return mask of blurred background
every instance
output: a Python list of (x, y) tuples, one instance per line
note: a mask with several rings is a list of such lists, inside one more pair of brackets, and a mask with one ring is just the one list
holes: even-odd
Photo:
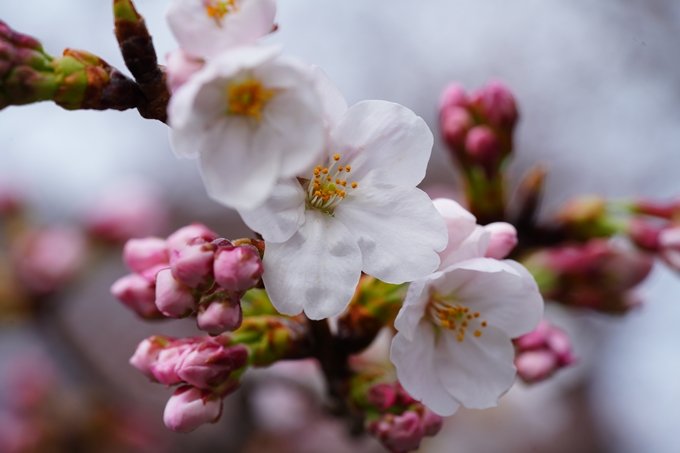
[[(278, 31), (266, 41), (285, 44), (286, 53), (318, 64), (337, 84), (350, 104), (366, 99), (383, 99), (404, 104), (425, 119), (437, 135), (437, 99), (445, 84), (455, 79), (471, 90), (494, 78), (505, 81), (516, 95), (521, 113), (511, 173), (516, 179), (538, 160), (546, 163), (549, 173), (542, 215), (547, 215), (571, 195), (596, 192), (611, 197), (639, 195), (667, 198), (680, 194), (680, 57), (680, 3), (673, 0), (385, 0), (357, 1), (279, 0)], [(49, 318), (37, 327), (23, 323), (19, 315), (0, 326), (0, 391), (24, 387), (56, 389), (65, 419), (88, 419), (93, 438), (101, 440), (108, 420), (129, 420), (130, 428), (111, 435), (110, 451), (257, 451), (326, 452), (383, 451), (373, 441), (346, 439), (341, 425), (315, 415), (321, 385), (313, 365), (303, 365), (305, 372), (283, 368), (256, 374), (227, 404), (221, 422), (186, 435), (173, 434), (162, 426), (162, 411), (170, 391), (152, 383), (126, 363), (139, 341), (152, 334), (191, 335), (197, 331), (191, 322), (148, 323), (139, 320), (108, 293), (111, 283), (126, 273), (118, 251), (106, 248), (67, 290), (40, 302), (54, 305)], [(680, 328), (680, 278), (659, 263), (641, 289), (644, 305), (620, 318), (551, 308), (548, 317), (571, 334), (579, 364), (558, 374), (554, 379), (531, 387), (517, 384), (493, 411), (459, 411), (436, 438), (424, 441), (421, 452), (553, 452), (680, 453)], [(48, 103), (0, 110), (0, 187), (12, 187), (30, 203), (33, 224), (77, 225), (104, 202), (108, 190), (135, 182), (153, 199), (161, 198), (168, 211), (158, 213), (154, 233), (164, 235), (191, 221), (201, 221), (227, 238), (249, 235), (235, 213), (207, 199), (195, 161), (176, 159), (169, 148), (166, 125), (142, 119), (137, 112), (68, 112)], [(66, 47), (89, 50), (126, 72), (113, 35), (110, 0), (25, 0), (0, 3), (0, 17), (14, 29), (40, 38), (49, 54), (58, 55)], [(161, 57), (177, 47), (163, 19), (169, 0), (137, 0)], [(456, 183), (456, 173), (439, 139), (423, 186)], [(248, 429), (242, 429), (243, 411), (250, 412)], [(294, 432), (299, 443), (280, 443)], [(42, 376), (35, 383), (25, 376)]]

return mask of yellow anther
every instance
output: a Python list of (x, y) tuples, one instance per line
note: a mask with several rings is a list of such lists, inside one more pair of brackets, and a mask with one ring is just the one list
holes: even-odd
[(484, 321), (481, 323), (482, 327), (486, 327), (487, 326), (487, 322), (485, 321)]
[(359, 185), (355, 182), (354, 181), (351, 185), (352, 188), (357, 188), (358, 186)]
[(476, 337), (480, 337), (482, 334), (482, 332), (478, 330), (477, 329), (474, 333), (475, 338)]
[(351, 170), (351, 166), (347, 165), (345, 168), (345, 171), (349, 173)]
[(461, 310), (465, 313), (466, 313), (470, 310), (466, 307), (465, 307)]
[(339, 185), (343, 184), (341, 183), (343, 182), (339, 179), (336, 179), (335, 183)]
[(480, 316), (481, 315), (477, 312), (476, 312), (472, 315), (476, 318)]
[(340, 156), (339, 154), (335, 154), (333, 157), (335, 161), (339, 161), (340, 160)]
[(469, 324), (465, 321), (463, 321), (462, 324), (463, 327), (467, 327), (468, 325)]
[(328, 174), (329, 171), (328, 168), (324, 168), (320, 171), (325, 175)]
[(464, 334), (465, 333), (465, 329), (464, 328), (460, 328), (459, 330), (460, 334)]
[(235, 0), (224, 0), (220, 1), (212, 0), (205, 7), (206, 12), (208, 16), (215, 19), (220, 20), (226, 15), (233, 12), (238, 11), (238, 9), (235, 3)]
[(340, 196), (343, 198), (345, 198), (346, 195), (345, 191), (340, 191)]
[(339, 172), (342, 172), (344, 170), (343, 166), (339, 166), (338, 169)]
[(457, 335), (457, 339), (460, 343), (461, 342), (464, 340), (464, 336), (462, 334), (458, 334), (460, 335)]
[(241, 82), (230, 84), (227, 89), (228, 114), (249, 116), (260, 121), (262, 111), (269, 100), (275, 96), (275, 91), (267, 89), (263, 87), (259, 80), (251, 78), (247, 78)]
[(318, 191), (318, 190), (314, 192), (314, 195), (318, 197), (320, 197), (322, 195), (321, 191)]
[(327, 178), (326, 176), (326, 181), (331, 181), (332, 179), (329, 175)]
[(468, 315), (465, 317), (469, 320), (472, 319), (472, 315)]

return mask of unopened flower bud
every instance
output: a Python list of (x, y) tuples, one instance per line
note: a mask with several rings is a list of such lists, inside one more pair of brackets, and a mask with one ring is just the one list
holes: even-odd
[(367, 398), (369, 403), (376, 407), (379, 411), (384, 412), (397, 402), (397, 393), (393, 385), (386, 383), (379, 383), (370, 387), (368, 391)]
[(125, 305), (134, 311), (140, 316), (148, 319), (162, 317), (162, 315), (155, 305), (155, 284), (150, 282), (139, 274), (130, 274), (117, 280), (110, 288), (111, 293)]
[(169, 344), (159, 352), (157, 359), (149, 368), (151, 373), (156, 380), (162, 384), (170, 386), (181, 383), (183, 380), (178, 374), (179, 367), (186, 356), (198, 346), (192, 342), (184, 340), (178, 340)]
[(263, 273), (263, 268), (259, 253), (253, 246), (241, 246), (232, 248), (223, 248), (217, 251), (214, 266), (215, 281), (222, 287), (228, 290), (238, 292), (245, 291), (257, 285)]
[(130, 358), (129, 363), (140, 371), (150, 379), (155, 379), (155, 378), (151, 371), (151, 367), (157, 362), (160, 352), (170, 340), (167, 338), (159, 335), (150, 337), (142, 341), (138, 346), (133, 356)]
[(467, 107), (470, 101), (465, 89), (459, 83), (451, 82), (444, 89), (441, 94), (439, 102), (439, 109), (442, 114), (448, 109), (454, 107)]
[(148, 269), (162, 264), (167, 265), (169, 260), (166, 244), (166, 241), (160, 238), (151, 237), (140, 239), (132, 239), (128, 240), (123, 249), (123, 259), (126, 265), (133, 271), (140, 274)]
[(440, 126), (443, 137), (449, 147), (456, 151), (462, 150), (464, 146), (467, 133), (474, 124), (473, 118), (467, 110), (461, 107), (452, 107), (441, 111), (440, 120)]
[(651, 251), (658, 251), (660, 246), (659, 242), (659, 238), (664, 226), (659, 224), (650, 222), (638, 217), (633, 217), (628, 226), (628, 235), (633, 242), (639, 247)]
[(425, 435), (425, 431), (418, 413), (411, 411), (406, 411), (400, 415), (386, 414), (378, 421), (369, 424), (369, 431), (379, 439), (387, 449), (394, 453), (404, 453), (418, 449), (422, 440)]
[(413, 398), (403, 387), (398, 381), (395, 385), (397, 393), (398, 404), (404, 406), (408, 406), (419, 402)]
[(542, 350), (528, 351), (523, 353), (516, 357), (515, 361), (515, 365), (517, 369), (517, 373), (524, 381), (532, 383), (543, 380), (550, 376), (559, 366), (558, 359), (550, 350)]
[(202, 390), (191, 386), (182, 386), (176, 390), (167, 403), (164, 414), (164, 422), (167, 427), (173, 431), (185, 433), (191, 432), (203, 424), (216, 422), (220, 418), (222, 410), (222, 401), (220, 397), (206, 390)]
[(240, 368), (246, 365), (248, 358), (248, 351), (246, 347), (242, 345), (237, 345), (226, 348), (216, 343), (207, 342), (190, 351), (183, 359), (182, 363), (178, 366), (177, 373), (180, 378), (186, 382), (198, 388), (210, 389), (218, 385), (228, 377), (231, 372)]
[(191, 289), (174, 277), (173, 272), (169, 269), (164, 269), (156, 274), (156, 298), (155, 302), (158, 310), (166, 316), (173, 318), (182, 318), (192, 313), (196, 308), (196, 303), (193, 295)]
[(239, 299), (226, 294), (224, 298), (220, 298), (209, 303), (200, 305), (197, 320), (197, 324), (200, 329), (211, 334), (217, 335), (227, 331), (233, 331), (239, 328), (242, 322), (242, 311)]
[(467, 153), (471, 160), (479, 165), (483, 168), (488, 176), (492, 175), (496, 170), (500, 162), (500, 146), (497, 138), (494, 132), (488, 126), (476, 126), (468, 132), (465, 142), (465, 146)]
[(680, 270), (680, 226), (673, 226), (662, 231), (659, 235), (660, 256), (668, 266), (676, 270)]
[(180, 251), (193, 239), (198, 237), (203, 239), (207, 242), (213, 241), (220, 236), (201, 223), (193, 223), (189, 225), (181, 228), (166, 238), (168, 250), (173, 251)]
[(485, 255), (486, 257), (500, 260), (506, 258), (518, 243), (517, 235), (517, 231), (513, 225), (505, 222), (496, 222), (484, 226), (484, 230), (489, 232), (491, 234), (488, 248)]
[(472, 103), (479, 109), (486, 120), (495, 127), (511, 131), (519, 118), (516, 102), (514, 96), (508, 87), (498, 81), (491, 81), (487, 85), (476, 92), (472, 96)]
[(443, 417), (436, 414), (426, 407), (423, 406), (423, 411), (421, 415), (421, 422), (423, 426), (426, 436), (435, 436), (440, 431), (443, 424)]
[(212, 280), (213, 264), (215, 253), (215, 247), (212, 243), (207, 243), (201, 238), (194, 238), (181, 251), (173, 251), (170, 259), (172, 272), (176, 278), (186, 285), (192, 288), (198, 288), (204, 286)]
[(187, 81), (192, 75), (198, 71), (205, 65), (205, 61), (201, 59), (193, 57), (180, 48), (173, 51), (167, 54), (166, 57), (167, 83), (171, 91), (175, 91)]
[(533, 383), (546, 379), (559, 369), (573, 364), (576, 360), (572, 352), (571, 342), (566, 333), (550, 324), (547, 320), (543, 319), (534, 331), (520, 337), (514, 341), (517, 353), (515, 363), (518, 375), (526, 382)]

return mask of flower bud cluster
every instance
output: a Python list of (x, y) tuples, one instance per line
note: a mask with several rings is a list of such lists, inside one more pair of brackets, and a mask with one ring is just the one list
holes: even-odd
[(164, 421), (167, 427), (178, 432), (189, 432), (206, 423), (216, 422), (222, 414), (222, 399), (237, 389), (239, 385), (239, 378), (249, 361), (249, 350), (241, 344), (231, 344), (227, 337), (199, 337), (183, 339), (177, 339), (161, 336), (153, 336), (141, 342), (129, 362), (152, 380), (168, 386), (179, 385), (167, 403), (164, 415)]
[(566, 367), (575, 363), (576, 359), (573, 354), (570, 340), (566, 333), (554, 326), (544, 318), (539, 324), (535, 331), (522, 336), (514, 340), (516, 352), (515, 365), (517, 369), (517, 373), (526, 383), (535, 383), (546, 379), (559, 369)]
[(555, 300), (567, 305), (588, 308), (609, 313), (623, 313), (639, 303), (630, 290), (647, 277), (653, 265), (653, 255), (615, 240), (596, 238), (582, 244), (563, 245), (539, 251), (522, 261), (535, 277), (545, 298)]
[(242, 324), (242, 314), (240, 300), (244, 292), (258, 284), (263, 271), (259, 250), (249, 241), (238, 241), (234, 243), (222, 238), (201, 224), (192, 224), (177, 231), (164, 240), (159, 238), (132, 239), (126, 243), (123, 255), (126, 265), (134, 272), (118, 280), (111, 288), (112, 293), (122, 302), (144, 318), (168, 317), (179, 318), (195, 315), (200, 329), (212, 334), (235, 330)]
[(493, 81), (469, 95), (458, 83), (451, 83), (445, 89), (440, 99), (440, 125), (445, 142), (450, 149), (455, 160), (466, 169), (477, 167), (481, 168), (489, 181), (496, 175), (503, 161), (512, 152), (512, 135), (519, 116), (515, 100), (511, 91), (499, 81)]
[(392, 383), (379, 382), (369, 386), (366, 397), (367, 403), (373, 408), (368, 410), (369, 416), (367, 427), (368, 431), (393, 453), (403, 453), (418, 449), (422, 440), (426, 436), (435, 436), (441, 428), (443, 421), (442, 417), (434, 413), (422, 404), (411, 397), (398, 382)]

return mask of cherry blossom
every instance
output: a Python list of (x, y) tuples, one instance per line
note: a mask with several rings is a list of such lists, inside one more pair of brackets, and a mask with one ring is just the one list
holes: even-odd
[(209, 196), (226, 206), (241, 209), (253, 209), (266, 200), (279, 178), (290, 178), (312, 164), (323, 148), (324, 139), (323, 116), (321, 105), (312, 77), (311, 65), (279, 56), (280, 47), (241, 47), (222, 54), (209, 62), (177, 90), (171, 100), (168, 111), (172, 129), (171, 140), (174, 152), (180, 157), (199, 156), (201, 171)]
[(326, 151), (318, 159), (318, 164), (291, 178), (280, 180), (270, 197), (258, 210), (238, 210), (246, 224), (263, 236), (266, 242), (263, 280), (273, 304), (281, 313), (295, 315), (303, 311), (313, 320), (340, 314), (350, 301), (362, 271), (388, 283), (402, 283), (427, 276), (437, 268), (440, 260), (436, 252), (444, 249), (447, 240), (444, 222), (425, 193), (415, 187), (423, 179), (433, 144), (433, 137), (425, 122), (404, 106), (382, 101), (363, 101), (347, 110), (341, 95), (328, 79), (317, 73), (324, 110), (324, 122), (328, 128)]
[(276, 11), (276, 2), (272, 0), (174, 0), (167, 13), (167, 21), (180, 46), (191, 55), (207, 58), (216, 56), (223, 51), (236, 46), (253, 43), (273, 30)]
[(391, 358), (396, 367), (399, 380), (406, 390), (436, 413), (443, 416), (451, 415), (462, 405), (469, 408), (481, 409), (496, 406), (498, 398), (510, 388), (515, 379), (514, 350), (511, 340), (534, 330), (541, 319), (543, 308), (543, 301), (533, 278), (523, 266), (511, 260), (498, 260), (484, 257), (487, 252), (491, 231), (474, 225), (474, 217), (451, 200), (435, 200), (435, 204), (446, 220), (450, 237), (449, 244), (442, 254), (442, 267), (436, 272), (411, 284), (402, 308), (395, 322), (398, 333), (393, 340)]

